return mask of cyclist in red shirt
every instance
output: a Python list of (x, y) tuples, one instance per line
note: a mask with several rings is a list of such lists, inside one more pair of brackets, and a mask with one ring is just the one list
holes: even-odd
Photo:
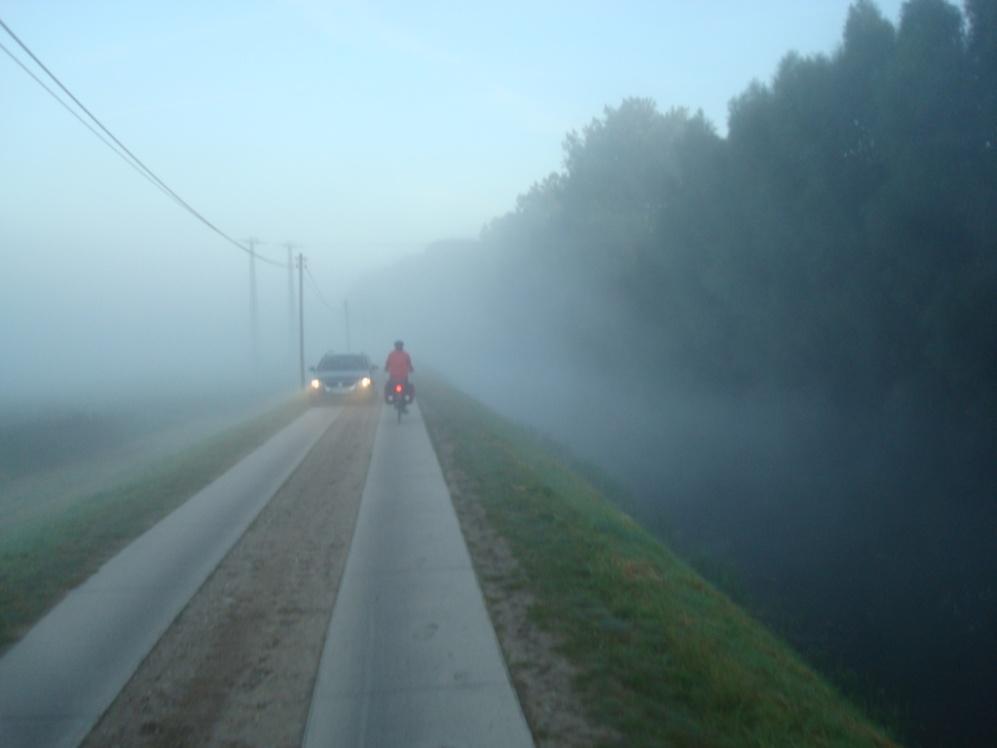
[(399, 340), (394, 343), (394, 349), (388, 355), (385, 365), (385, 369), (388, 373), (388, 381), (385, 387), (385, 398), (397, 382), (405, 386), (407, 400), (414, 399), (414, 387), (409, 380), (409, 374), (415, 371), (409, 353), (405, 351), (403, 341)]

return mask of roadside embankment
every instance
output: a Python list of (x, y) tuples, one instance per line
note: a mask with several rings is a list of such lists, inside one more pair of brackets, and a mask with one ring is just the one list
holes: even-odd
[[(891, 746), (895, 742), (838, 693), (790, 649), (608, 501), (597, 489), (553, 457), (545, 442), (442, 383), (423, 377), (420, 381), (420, 402), (460, 517), (474, 562), (519, 695), (539, 745), (593, 744), (639, 746)], [(576, 723), (561, 725), (550, 717), (551, 701), (538, 692), (550, 670), (564, 671), (585, 712)], [(550, 658), (537, 657), (537, 649), (522, 642), (539, 634), (547, 639)], [(509, 600), (529, 600), (518, 622)], [(583, 743), (558, 734), (559, 730), (582, 730)], [(476, 515), (482, 517), (488, 528), (474, 528)], [(508, 559), (495, 549), (496, 542), (508, 549)]]
[(308, 407), (304, 397), (294, 397), (257, 417), (203, 439), (141, 469), (127, 481), (82, 497), (56, 512), (32, 513), (25, 520), (6, 522), (0, 532), (0, 652), (13, 643), (72, 587), (86, 579), (115, 553), (297, 417)]

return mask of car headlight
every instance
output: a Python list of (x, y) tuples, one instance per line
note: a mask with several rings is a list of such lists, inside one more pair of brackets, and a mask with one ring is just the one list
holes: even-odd
[(371, 385), (371, 381), (370, 377), (365, 376), (360, 380), (360, 384), (362, 388), (367, 388)]
[(318, 379), (313, 379), (310, 383), (310, 387), (315, 390), (319, 390), (322, 385), (321, 381)]

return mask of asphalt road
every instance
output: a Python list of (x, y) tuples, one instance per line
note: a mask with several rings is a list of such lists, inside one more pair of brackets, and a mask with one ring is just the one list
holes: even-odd
[[(307, 746), (532, 746), (532, 739), (506, 669), (441, 472), (417, 407), (398, 425), (390, 408), (383, 408), (351, 547), (330, 622), (312, 699), (304, 741)], [(313, 409), (122, 551), (93, 577), (71, 593), (0, 660), (0, 746), (74, 746), (83, 739), (179, 613), (341, 411)]]

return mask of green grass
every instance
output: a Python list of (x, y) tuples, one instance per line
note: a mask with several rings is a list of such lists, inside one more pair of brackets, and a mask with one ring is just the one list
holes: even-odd
[(281, 428), (291, 422), (307, 408), (307, 399), (296, 397), (260, 416), (203, 441), (153, 466), (133, 480), (80, 501), (58, 515), (36, 519), (6, 530), (0, 545), (0, 650), (16, 640), (70, 589), (82, 582), (125, 545), (220, 475)]
[(559, 636), (565, 654), (580, 668), (577, 684), (593, 719), (618, 731), (625, 746), (893, 746), (893, 740), (823, 680), (801, 658), (608, 501), (593, 485), (552, 456), (543, 439), (501, 418), (441, 383), (420, 379), (420, 399), (437, 451), (459, 477), (457, 489), (483, 503), (489, 522), (509, 544), (537, 601), (530, 613), (535, 623)]

